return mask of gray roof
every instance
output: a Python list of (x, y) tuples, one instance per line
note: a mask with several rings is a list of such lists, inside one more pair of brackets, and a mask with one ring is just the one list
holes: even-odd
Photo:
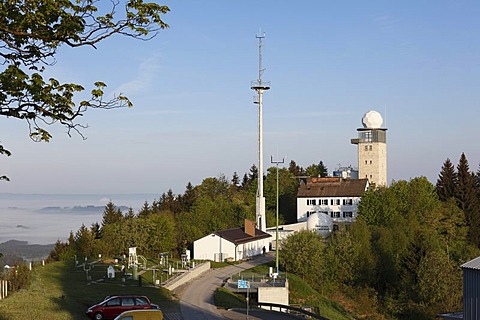
[(466, 264), (461, 265), (462, 268), (471, 269), (473, 269), (480, 270), (480, 256), (476, 258), (465, 263)]
[(297, 197), (361, 197), (367, 188), (368, 186), (368, 179), (343, 179), (339, 177), (329, 177), (325, 178), (313, 178), (307, 179), (306, 183), (302, 183), (299, 188), (297, 195)]

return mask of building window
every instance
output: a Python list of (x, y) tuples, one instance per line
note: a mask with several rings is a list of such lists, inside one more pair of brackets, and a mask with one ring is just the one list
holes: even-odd
[(332, 212), (333, 218), (340, 218), (340, 212), (338, 211), (334, 212)]
[(334, 205), (334, 200), (332, 198), (330, 204), (333, 205)]
[(372, 164), (372, 160), (370, 160), (370, 164)]
[(316, 205), (316, 199), (307, 199), (307, 205)]
[(369, 151), (372, 151), (372, 145), (369, 146)]
[(307, 218), (315, 212), (309, 211), (306, 212)]
[(340, 199), (336, 199), (336, 205), (340, 205)]
[(368, 164), (368, 162), (369, 161), (365, 160), (365, 164)]
[(345, 211), (347, 212), (343, 212), (343, 217), (346, 218), (352, 218), (353, 216), (353, 212), (349, 211)]
[(322, 204), (323, 205), (328, 205), (328, 199), (325, 199), (321, 200)]
[(368, 151), (368, 146), (366, 144), (364, 149), (366, 150), (364, 151)]

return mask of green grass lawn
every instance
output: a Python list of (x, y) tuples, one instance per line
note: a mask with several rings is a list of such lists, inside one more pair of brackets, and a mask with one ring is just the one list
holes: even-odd
[(148, 285), (147, 281), (143, 282), (141, 288), (138, 281), (128, 280), (122, 281), (122, 276), (118, 272), (115, 279), (105, 279), (107, 265), (96, 265), (89, 273), (92, 280), (101, 280), (93, 282), (87, 282), (86, 273), (82, 268), (75, 268), (72, 262), (56, 262), (42, 266), (38, 266), (34, 269), (32, 285), (28, 288), (11, 294), (5, 299), (0, 301), (0, 320), (50, 319), (54, 320), (87, 319), (85, 312), (89, 306), (101, 301), (108, 295), (119, 294), (140, 294), (148, 296), (152, 303), (158, 304), (164, 310), (178, 310), (178, 303), (172, 299), (169, 291), (161, 288), (155, 288)]

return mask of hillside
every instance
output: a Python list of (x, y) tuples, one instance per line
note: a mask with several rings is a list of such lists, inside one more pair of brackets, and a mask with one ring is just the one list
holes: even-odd
[(108, 295), (117, 294), (138, 294), (147, 295), (153, 303), (160, 305), (163, 310), (171, 310), (176, 313), (178, 306), (167, 290), (145, 286), (139, 287), (137, 281), (130, 281), (122, 282), (120, 278), (115, 279), (103, 280), (106, 274), (107, 265), (96, 265), (89, 273), (92, 279), (102, 279), (102, 281), (87, 283), (85, 271), (81, 268), (74, 268), (73, 262), (53, 262), (44, 266), (34, 264), (33, 279), (30, 287), (11, 294), (8, 298), (0, 301), (0, 320), (40, 319), (59, 320), (67, 320), (86, 319), (85, 312), (89, 306), (101, 301)]
[(30, 244), (26, 241), (10, 240), (0, 244), (0, 251), (4, 256), (0, 261), (0, 268), (7, 264), (15, 264), (11, 262), (17, 261), (21, 259), (28, 261), (36, 261), (41, 260), (46, 258), (54, 247), (54, 244), (41, 245), (37, 244)]

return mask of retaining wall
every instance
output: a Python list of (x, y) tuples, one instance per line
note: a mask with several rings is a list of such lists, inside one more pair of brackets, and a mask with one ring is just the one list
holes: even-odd
[(185, 272), (177, 277), (167, 281), (163, 286), (165, 288), (171, 291), (192, 280), (198, 277), (202, 274), (210, 269), (210, 261), (197, 265), (194, 269), (189, 269), (188, 272)]

